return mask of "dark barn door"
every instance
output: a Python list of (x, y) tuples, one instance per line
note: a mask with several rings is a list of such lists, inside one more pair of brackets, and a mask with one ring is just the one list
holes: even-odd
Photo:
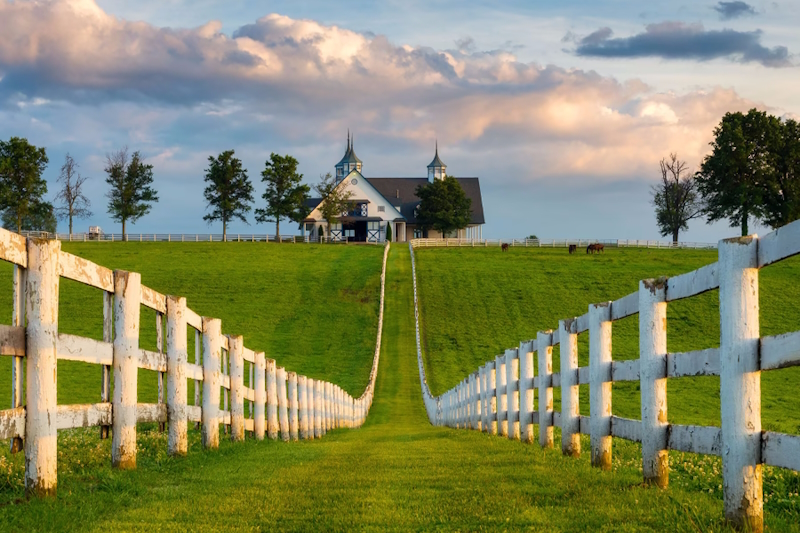
[(366, 242), (367, 238), (367, 221), (359, 221), (355, 223), (355, 242)]

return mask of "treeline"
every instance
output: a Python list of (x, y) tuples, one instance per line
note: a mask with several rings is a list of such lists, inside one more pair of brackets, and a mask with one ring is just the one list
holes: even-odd
[(739, 227), (743, 236), (748, 234), (750, 221), (756, 221), (775, 229), (800, 218), (800, 123), (792, 119), (784, 120), (752, 108), (748, 113), (727, 113), (715, 129), (711, 153), (705, 157), (698, 171), (692, 174), (686, 162), (672, 154), (660, 162), (661, 180), (653, 189), (652, 196), (657, 222), (662, 236), (672, 236), (677, 243), (679, 232), (688, 229), (688, 220), (704, 216), (708, 222), (728, 220), (731, 227)]

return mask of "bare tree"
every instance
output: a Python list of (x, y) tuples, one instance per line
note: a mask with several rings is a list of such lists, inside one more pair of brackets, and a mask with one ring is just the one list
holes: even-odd
[(350, 200), (352, 196), (352, 192), (345, 189), (329, 172), (320, 176), (320, 182), (314, 186), (315, 191), (324, 199), (319, 208), (322, 218), (326, 221), (328, 229), (328, 234), (330, 237), (330, 229), (332, 224), (337, 222), (344, 214), (352, 209), (352, 203)]
[(661, 236), (667, 236), (672, 235), (673, 242), (677, 243), (680, 230), (688, 230), (688, 221), (701, 216), (703, 212), (703, 203), (698, 192), (695, 175), (690, 172), (686, 162), (679, 160), (676, 153), (671, 153), (668, 158), (664, 158), (660, 161), (661, 181), (656, 185), (652, 186), (652, 203), (655, 207), (657, 222)]
[(58, 180), (62, 187), (54, 199), (64, 206), (56, 209), (56, 214), (59, 220), (69, 220), (69, 233), (73, 234), (73, 218), (89, 218), (92, 214), (89, 208), (90, 202), (83, 192), (83, 186), (88, 178), (80, 174), (77, 169), (79, 165), (76, 163), (69, 153), (67, 153)]

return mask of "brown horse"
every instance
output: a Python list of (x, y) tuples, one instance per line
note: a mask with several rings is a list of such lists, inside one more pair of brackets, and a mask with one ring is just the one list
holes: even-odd
[(574, 244), (570, 244), (569, 247), (569, 254), (573, 254), (575, 251), (576, 253), (577, 245)]
[(593, 254), (596, 252), (601, 253), (599, 252), (604, 252), (604, 245), (600, 243), (595, 243), (593, 244), (589, 244), (587, 247), (586, 252), (587, 254), (591, 253)]
[(503, 243), (501, 246), (501, 251), (504, 252), (508, 251), (509, 247), (509, 244), (507, 243)]

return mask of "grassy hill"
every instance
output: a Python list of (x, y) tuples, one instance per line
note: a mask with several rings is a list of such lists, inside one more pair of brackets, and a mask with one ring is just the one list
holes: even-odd
[[(568, 254), (565, 249), (513, 248), (505, 254), (498, 249), (442, 249), (416, 250), (428, 381), (435, 395), (444, 392), (488, 360), (526, 339), (534, 338), (538, 330), (555, 329), (559, 319), (582, 315), (590, 303), (613, 300), (637, 290), (639, 279), (684, 273), (717, 260), (716, 251), (609, 249), (604, 255)], [(800, 329), (800, 307), (796, 303), (800, 297), (800, 258), (795, 258), (763, 269), (760, 276), (761, 335), (772, 335)], [(718, 290), (697, 297), (672, 303), (668, 306), (668, 350), (675, 352), (719, 346)], [(668, 383), (669, 418), (674, 423), (720, 425), (719, 377), (670, 379)], [(794, 434), (800, 433), (800, 412), (797, 408), (797, 389), (800, 384), (800, 367), (763, 373), (762, 400), (764, 428)], [(638, 358), (638, 315), (614, 323), (612, 345), (614, 360)], [(614, 384), (613, 411), (620, 416), (640, 419), (638, 383)], [(588, 366), (588, 333), (579, 337), (579, 364)], [(582, 414), (588, 414), (588, 385), (581, 387)], [(554, 350), (554, 369), (560, 368), (559, 353)], [(559, 409), (559, 389), (555, 389), (556, 409)]]
[[(356, 397), (360, 395), (368, 381), (377, 329), (382, 248), (373, 246), (310, 246), (298, 244), (230, 243), (130, 243), (63, 243), (64, 250), (112, 269), (123, 269), (142, 273), (142, 283), (163, 293), (185, 296), (189, 307), (199, 314), (221, 318), (223, 333), (243, 334), (247, 348), (264, 351), (280, 365), (312, 377), (335, 381)], [(99, 290), (62, 278), (60, 290), (59, 331), (102, 339), (102, 296)], [(58, 401), (62, 404), (100, 401), (101, 367), (61, 360), (58, 371)], [(0, 322), (10, 324), (12, 305), (11, 265), (0, 262), (0, 309), (6, 311)], [(140, 344), (143, 348), (156, 349), (155, 312), (142, 307)], [(151, 402), (157, 399), (157, 382), (154, 372), (140, 370), (139, 386), (140, 402)], [(10, 358), (0, 356), (0, 390), (10, 392)], [(194, 397), (191, 384), (188, 397)]]

